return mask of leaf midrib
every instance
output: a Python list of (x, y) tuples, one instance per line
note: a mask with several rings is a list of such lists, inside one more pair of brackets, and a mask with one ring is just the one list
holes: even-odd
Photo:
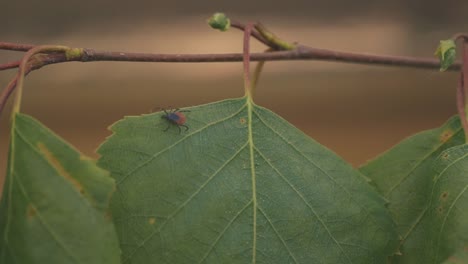
[(250, 162), (252, 182), (252, 196), (253, 218), (253, 229), (252, 252), (252, 263), (256, 263), (256, 255), (257, 233), (257, 209), (256, 186), (256, 181), (255, 160), (254, 151), (253, 128), (252, 120), (253, 106), (253, 102), (251, 97), (247, 97), (246, 100), (247, 100), (248, 122), (248, 140), (249, 148)]

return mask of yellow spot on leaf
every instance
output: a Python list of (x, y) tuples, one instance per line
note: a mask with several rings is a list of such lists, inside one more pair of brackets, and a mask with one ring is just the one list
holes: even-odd
[(112, 215), (110, 211), (106, 211), (104, 215), (105, 220), (109, 221), (110, 223), (112, 220)]
[(437, 209), (437, 211), (441, 214), (442, 214), (444, 210), (443, 206), (439, 206)]
[(27, 211), (26, 214), (28, 219), (30, 220), (35, 216), (37, 212), (34, 206), (30, 203), (31, 204), (28, 204), (26, 211)]
[(242, 125), (246, 123), (246, 119), (244, 118), (240, 118), (240, 124), (242, 124)]
[(443, 155), (442, 153), (442, 159), (447, 160), (449, 158), (449, 154), (448, 153), (444, 153)]
[(453, 263), (458, 264), (458, 263), (462, 264), (465, 263), (461, 261), (461, 260), (454, 256), (452, 256), (447, 259), (451, 262), (449, 263)]
[(42, 154), (43, 154), (49, 163), (55, 168), (57, 172), (67, 180), (72, 183), (79, 193), (84, 194), (85, 191), (84, 191), (83, 187), (80, 182), (77, 181), (71, 174), (67, 172), (60, 162), (54, 155), (43, 143), (39, 142), (38, 141), (37, 146)]
[(449, 193), (447, 192), (443, 192), (440, 197), (441, 200), (446, 200), (448, 196)]
[(156, 221), (157, 220), (153, 217), (149, 218), (148, 222), (150, 225), (154, 225)]
[(449, 129), (448, 129), (444, 131), (443, 131), (441, 135), (440, 136), (440, 140), (441, 142), (445, 142), (449, 140), (453, 135), (453, 131)]

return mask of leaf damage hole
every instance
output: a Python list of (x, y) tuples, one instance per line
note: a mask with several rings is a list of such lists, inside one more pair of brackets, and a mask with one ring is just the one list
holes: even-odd
[(446, 142), (453, 136), (453, 131), (449, 129), (448, 129), (444, 131), (443, 131), (441, 135), (440, 136), (440, 141), (445, 143)]
[(27, 207), (26, 214), (28, 219), (30, 220), (34, 217), (36, 216), (37, 212), (33, 205), (30, 202)]
[(37, 146), (42, 154), (43, 154), (49, 163), (55, 168), (59, 175), (63, 176), (64, 178), (73, 184), (73, 185), (77, 190), (80, 194), (84, 194), (85, 192), (83, 187), (80, 182), (75, 179), (71, 174), (67, 172), (60, 162), (48, 148), (41, 142), (37, 142)]

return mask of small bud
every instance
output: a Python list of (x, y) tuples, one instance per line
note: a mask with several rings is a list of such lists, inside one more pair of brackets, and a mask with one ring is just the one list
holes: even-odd
[(453, 39), (450, 39), (446, 40), (441, 40), (439, 45), (437, 49), (434, 54), (434, 55), (438, 56), (441, 65), (440, 67), (440, 71), (444, 71), (448, 69), (453, 63), (455, 61), (456, 55), (456, 45), (454, 40)]
[(221, 31), (227, 31), (230, 27), (230, 21), (228, 17), (223, 13), (215, 13), (213, 16), (208, 19), (208, 23), (212, 28), (217, 29)]

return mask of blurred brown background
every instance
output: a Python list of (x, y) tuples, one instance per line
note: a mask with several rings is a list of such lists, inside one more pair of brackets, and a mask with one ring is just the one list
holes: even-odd
[[(455, 32), (468, 31), (466, 16), (468, 0), (439, 1), (361, 1), (276, 1), (272, 0), (219, 2), (209, 1), (162, 1), (84, 0), (71, 3), (67, 1), (51, 0), (47, 1), (1, 1), (0, 41), (39, 44), (61, 44), (69, 46), (121, 51), (164, 53), (209, 53), (242, 52), (242, 32), (235, 30), (222, 33), (209, 29), (205, 21), (214, 11), (222, 11), (239, 21), (259, 20), (284, 39), (322, 48), (383, 54), (418, 56), (432, 56), (439, 40), (448, 38)], [(437, 71), (324, 62), (305, 61), (301, 62), (275, 62), (267, 63), (258, 88), (255, 102), (273, 110), (306, 133), (356, 166), (384, 151), (404, 138), (419, 131), (439, 126), (456, 113), (454, 95), (457, 73), (441, 73)], [(148, 113), (153, 107), (185, 107), (243, 95), (242, 63), (202, 63), (198, 64), (99, 62), (86, 63), (69, 63), (50, 66), (33, 73), (26, 80), (22, 111), (34, 116), (87, 155), (97, 157), (94, 151), (109, 134), (107, 127), (124, 116)], [(9, 109), (0, 118), (0, 167), (3, 177), (7, 150)], [(20, 58), (21, 53), (0, 51), (0, 63)], [(0, 71), (0, 86), (4, 88), (16, 70)], [(261, 51), (265, 48), (255, 43), (253, 51)]]

